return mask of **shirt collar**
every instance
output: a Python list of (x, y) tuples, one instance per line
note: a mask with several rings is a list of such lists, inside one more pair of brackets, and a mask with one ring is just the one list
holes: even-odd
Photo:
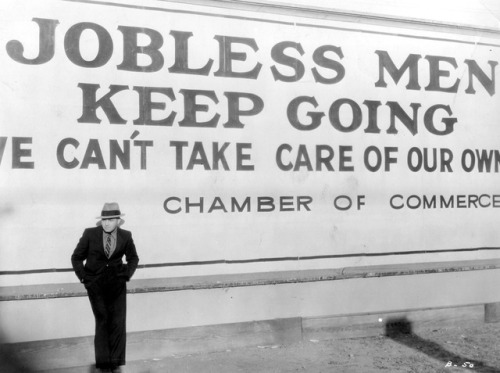
[(103, 230), (104, 235), (111, 235), (115, 240), (117, 237), (117, 232), (118, 228), (115, 229), (115, 230), (110, 233), (107, 232)]

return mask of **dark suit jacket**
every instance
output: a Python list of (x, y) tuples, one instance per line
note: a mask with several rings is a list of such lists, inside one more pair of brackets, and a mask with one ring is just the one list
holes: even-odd
[[(103, 238), (103, 228), (100, 226), (85, 229), (85, 230), (76, 247), (71, 257), (72, 266), (78, 278), (84, 283), (91, 281), (101, 274), (106, 267), (110, 268), (115, 271), (118, 277), (123, 277), (128, 281), (134, 273), (137, 267), (139, 260), (131, 232), (117, 227), (117, 237), (116, 248), (110, 258), (107, 258), (104, 251)], [(125, 266), (122, 261), (124, 255), (127, 263)]]

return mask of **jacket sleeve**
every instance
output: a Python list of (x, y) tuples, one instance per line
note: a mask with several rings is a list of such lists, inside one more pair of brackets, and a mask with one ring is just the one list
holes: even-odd
[(139, 259), (134, 242), (132, 236), (131, 232), (127, 242), (125, 250), (125, 254), (127, 265), (127, 280), (130, 280), (134, 273), (138, 265)]
[(88, 237), (87, 230), (85, 230), (76, 247), (71, 257), (71, 263), (76, 275), (81, 282), (85, 282), (85, 277), (84, 262), (87, 258), (89, 250), (89, 241)]

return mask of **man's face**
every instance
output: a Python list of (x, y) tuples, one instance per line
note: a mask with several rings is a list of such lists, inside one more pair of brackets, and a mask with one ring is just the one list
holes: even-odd
[(119, 222), (119, 219), (117, 218), (114, 218), (110, 219), (102, 219), (102, 226), (104, 230), (108, 233), (112, 232), (117, 226)]

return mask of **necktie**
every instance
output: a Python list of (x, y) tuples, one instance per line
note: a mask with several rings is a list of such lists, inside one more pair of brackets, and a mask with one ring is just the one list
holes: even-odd
[(111, 249), (111, 235), (107, 235), (106, 243), (105, 248), (105, 253), (108, 258), (110, 257)]

